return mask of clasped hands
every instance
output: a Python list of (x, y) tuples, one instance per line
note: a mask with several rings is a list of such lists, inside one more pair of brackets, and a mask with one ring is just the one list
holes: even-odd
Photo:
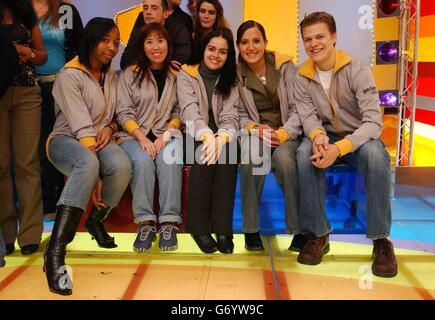
[(225, 138), (219, 135), (214, 136), (211, 133), (203, 143), (201, 150), (201, 161), (205, 164), (210, 165), (215, 164), (217, 163), (221, 153), (223, 147), (226, 143)]
[(336, 144), (329, 144), (329, 137), (324, 134), (319, 134), (313, 139), (312, 144), (312, 156), (309, 158), (314, 166), (321, 169), (325, 169), (332, 165), (340, 155), (340, 152)]
[(251, 132), (252, 135), (256, 135), (260, 139), (269, 147), (274, 148), (279, 146), (280, 142), (278, 134), (275, 132), (273, 128), (266, 124), (263, 124), (256, 126)]

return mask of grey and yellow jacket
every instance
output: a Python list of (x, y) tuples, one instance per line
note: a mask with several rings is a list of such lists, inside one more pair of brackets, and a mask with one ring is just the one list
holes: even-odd
[(118, 123), (125, 129), (118, 134), (118, 142), (121, 143), (129, 140), (134, 139), (131, 135), (135, 129), (140, 128), (146, 136), (151, 131), (157, 137), (163, 134), (169, 122), (177, 128), (180, 128), (181, 124), (179, 109), (176, 91), (176, 74), (173, 70), (169, 70), (167, 75), (163, 92), (159, 102), (157, 84), (152, 75), (144, 78), (140, 87), (138, 81), (134, 80), (138, 74), (138, 70), (137, 66), (130, 66), (122, 71), (118, 82), (116, 114)]
[(104, 76), (104, 93), (97, 81), (86, 67), (79, 62), (78, 57), (75, 57), (60, 70), (54, 83), (53, 89), (52, 93), (55, 101), (55, 107), (58, 112), (53, 131), (51, 135), (65, 135), (73, 137), (81, 142), (84, 146), (88, 147), (96, 144), (97, 133), (110, 124), (114, 115), (116, 103), (117, 77), (113, 70), (109, 69)]
[(379, 137), (382, 131), (382, 113), (380, 109), (378, 93), (370, 69), (360, 61), (352, 58), (346, 52), (336, 50), (336, 59), (330, 86), (329, 96), (327, 96), (321, 84), (313, 61), (310, 59), (300, 66), (295, 82), (295, 96), (297, 109), (306, 135), (313, 139), (322, 132), (329, 132), (345, 138), (336, 143), (340, 151), (340, 156), (356, 151), (363, 144)]
[[(186, 132), (199, 141), (203, 141), (210, 135), (214, 134), (212, 130), (208, 127), (209, 119), (209, 112), (207, 95), (204, 83), (199, 72), (199, 65), (183, 65), (182, 69), (179, 73), (177, 79), (177, 92), (180, 108), (181, 119), (186, 126)], [(222, 95), (214, 93), (212, 99), (212, 105), (215, 122), (218, 128), (217, 134), (223, 137), (229, 142), (236, 137), (239, 126), (237, 107), (239, 102), (239, 93), (236, 85), (231, 90), (229, 96), (224, 99)]]
[[(294, 77), (297, 69), (291, 60), (291, 57), (271, 52), (267, 52), (266, 57), (268, 65), (275, 65), (276, 69), (280, 71), (281, 74), (277, 91), (280, 102), (281, 115), (283, 126), (274, 132), (278, 134), (281, 144), (289, 139), (295, 140), (302, 134), (302, 127), (297, 112), (294, 99), (293, 87)], [(240, 79), (239, 86), (239, 90), (241, 102), (238, 108), (240, 127), (247, 130), (250, 133), (255, 126), (260, 124), (260, 118), (258, 110), (255, 103), (252, 91), (247, 86), (247, 77), (239, 64), (238, 73)]]

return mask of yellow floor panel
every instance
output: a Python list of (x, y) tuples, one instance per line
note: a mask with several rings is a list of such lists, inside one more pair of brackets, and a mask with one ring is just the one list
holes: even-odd
[[(296, 263), (297, 254), (287, 251), (291, 236), (262, 237), (266, 248), (265, 252), (256, 253), (248, 252), (244, 249), (243, 235), (235, 235), (235, 254), (225, 255), (218, 253), (207, 255), (201, 253), (188, 234), (179, 234), (179, 249), (174, 252), (159, 252), (156, 241), (152, 252), (139, 254), (132, 251), (135, 234), (114, 234), (119, 247), (111, 250), (98, 248), (87, 233), (79, 233), (72, 244), (68, 247), (67, 264), (73, 268), (74, 295), (65, 297), (49, 293), (42, 267), (43, 262), (42, 251), (26, 257), (21, 256), (18, 249), (13, 255), (6, 257), (7, 267), (0, 269), (0, 300), (15, 299), (86, 299), (95, 300), (104, 299), (125, 300), (136, 299), (159, 300), (176, 300), (180, 299), (195, 300), (247, 299), (251, 300), (274, 299), (435, 299), (435, 275), (432, 271), (435, 266), (435, 254), (395, 248), (399, 263), (399, 275), (391, 279), (378, 278), (370, 274), (371, 256), (371, 245), (337, 242), (331, 241), (331, 251), (324, 258), (323, 263), (317, 266), (306, 266)], [(48, 235), (44, 234), (45, 243)]]

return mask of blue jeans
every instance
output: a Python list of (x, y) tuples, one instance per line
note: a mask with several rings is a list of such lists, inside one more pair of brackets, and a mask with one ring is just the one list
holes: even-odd
[(131, 160), (133, 170), (130, 184), (133, 196), (132, 202), (133, 212), (135, 217), (134, 222), (138, 224), (145, 221), (150, 221), (157, 222), (157, 218), (153, 211), (153, 204), (155, 183), (156, 177), (158, 178), (160, 211), (159, 218), (160, 223), (168, 222), (180, 224), (182, 222), (181, 213), (181, 193), (182, 185), (183, 151), (182, 139), (172, 138), (170, 142), (159, 153), (155, 161), (153, 160), (146, 151), (142, 150), (139, 144), (136, 140), (130, 140), (120, 144)]
[[(373, 140), (364, 144), (357, 150), (342, 157), (337, 159), (336, 163), (346, 163), (356, 168), (364, 177), (365, 181), (367, 208), (367, 238), (376, 239), (384, 238), (390, 236), (391, 222), (390, 189), (391, 178), (390, 165), (390, 155), (386, 152), (384, 143), (380, 140)], [(309, 159), (312, 153), (312, 144), (309, 138), (305, 138), (297, 151), (298, 174), (299, 178), (300, 194), (300, 216), (301, 228), (303, 233), (313, 233), (317, 236), (322, 236), (330, 233), (332, 229), (327, 219), (324, 206), (325, 187), (324, 176), (325, 170), (314, 167)], [(331, 143), (341, 140), (341, 138), (330, 134), (328, 134)]]
[(57, 135), (51, 139), (48, 150), (48, 154), (51, 161), (58, 170), (68, 177), (57, 206), (64, 205), (76, 207), (85, 210), (93, 189), (99, 177), (102, 179), (102, 200), (108, 207), (112, 208), (117, 206), (129, 182), (131, 174), (131, 163), (128, 157), (125, 153), (119, 146), (112, 142), (107, 145), (95, 155), (74, 138), (63, 135)]
[(260, 228), (259, 217), (259, 208), (265, 180), (265, 175), (269, 172), (271, 168), (284, 195), (285, 211), (286, 232), (290, 234), (300, 234), (298, 205), (299, 195), (298, 176), (296, 160), (296, 151), (301, 141), (287, 141), (272, 151), (262, 143), (258, 137), (254, 136), (243, 136), (241, 140), (240, 186), (242, 207), (243, 221), (242, 229), (244, 233), (251, 233), (258, 232)]

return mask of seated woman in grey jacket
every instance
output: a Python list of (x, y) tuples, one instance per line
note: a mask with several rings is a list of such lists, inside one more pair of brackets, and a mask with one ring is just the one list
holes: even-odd
[(250, 251), (260, 251), (264, 249), (260, 235), (259, 208), (266, 174), (272, 169), (283, 192), (284, 196), (286, 231), (291, 234), (296, 234), (290, 250), (299, 250), (298, 247), (302, 246), (303, 238), (300, 234), (298, 210), (298, 204), (299, 192), (296, 159), (296, 150), (300, 143), (299, 139), (302, 129), (296, 109), (293, 94), (293, 81), (296, 68), (290, 58), (266, 50), (267, 44), (266, 34), (262, 25), (257, 22), (250, 20), (241, 24), (237, 32), (237, 45), (240, 53), (239, 57), (240, 95), (242, 103), (239, 108), (240, 124), (247, 134), (242, 136), (241, 145), (241, 156), (240, 181), (243, 221), (243, 231), (245, 235), (245, 248)]
[(50, 291), (63, 295), (72, 295), (72, 284), (65, 266), (66, 247), (74, 238), (78, 224), (90, 198), (94, 204), (85, 225), (100, 246), (108, 248), (116, 247), (115, 240), (106, 233), (101, 222), (109, 213), (112, 208), (117, 206), (129, 182), (131, 171), (131, 163), (124, 151), (111, 138), (116, 129), (111, 121), (115, 113), (117, 77), (110, 67), (111, 60), (117, 54), (120, 40), (119, 30), (112, 19), (94, 18), (87, 24), (77, 57), (66, 64), (58, 74), (53, 86), (53, 95), (58, 112), (53, 131), (47, 143), (49, 159), (59, 171), (68, 177), (59, 201), (53, 230), (44, 258), (44, 267)]
[(170, 40), (169, 35), (165, 28), (157, 23), (148, 23), (141, 31), (139, 37), (138, 54), (135, 64), (123, 70), (119, 81), (116, 113), (118, 121), (125, 130), (120, 133), (118, 142), (131, 159), (133, 172), (130, 183), (133, 195), (132, 204), (134, 220), (139, 226), (136, 239), (133, 245), (134, 251), (149, 251), (156, 236), (157, 231), (155, 225), (157, 218), (153, 211), (154, 191), (156, 176), (159, 182), (160, 212), (158, 220), (160, 224), (159, 235), (159, 246), (160, 250), (168, 251), (177, 249), (177, 225), (181, 223), (181, 195), (183, 156), (182, 135), (178, 130), (181, 124), (176, 93), (176, 76), (170, 66)]
[[(223, 253), (233, 253), (233, 246), (232, 218), (234, 203), (237, 168), (237, 148), (236, 133), (238, 126), (237, 106), (239, 98), (236, 82), (235, 47), (232, 34), (229, 29), (225, 28), (220, 30), (210, 32), (205, 38), (200, 51), (201, 61), (194, 65), (184, 65), (177, 78), (177, 91), (181, 112), (181, 119), (186, 124), (187, 136), (186, 153), (187, 163), (191, 163), (191, 156), (195, 158), (190, 174), (188, 187), (185, 230), (192, 235), (199, 248), (205, 253), (212, 253), (218, 250)], [(217, 233), (217, 241), (212, 237), (211, 233)], [(192, 149), (192, 137), (196, 140)]]

